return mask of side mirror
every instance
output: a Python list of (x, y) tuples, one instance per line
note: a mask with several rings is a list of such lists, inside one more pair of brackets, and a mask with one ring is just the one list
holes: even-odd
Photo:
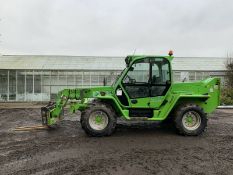
[(125, 60), (126, 66), (129, 67), (130, 61), (130, 57), (126, 57)]

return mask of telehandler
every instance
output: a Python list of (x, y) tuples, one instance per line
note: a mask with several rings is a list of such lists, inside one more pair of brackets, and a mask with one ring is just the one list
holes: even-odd
[(174, 58), (171, 50), (168, 56), (147, 56), (143, 55), (139, 56), (134, 55), (125, 57), (126, 67), (111, 86), (94, 87), (88, 88), (64, 89), (58, 93), (55, 103), (51, 102), (46, 106), (41, 108), (42, 124), (51, 127), (63, 118), (64, 108), (68, 104), (71, 112), (81, 111), (81, 117), (80, 122), (82, 127), (87, 134), (91, 136), (108, 136), (112, 134), (116, 127), (117, 118), (120, 117), (129, 121), (157, 121), (161, 122), (168, 121), (172, 121), (179, 134), (191, 136), (201, 135), (207, 126), (208, 114), (213, 112), (219, 104), (220, 92), (220, 78), (208, 78), (204, 80), (196, 82), (185, 82), (177, 83), (173, 82), (172, 69), (171, 62)]

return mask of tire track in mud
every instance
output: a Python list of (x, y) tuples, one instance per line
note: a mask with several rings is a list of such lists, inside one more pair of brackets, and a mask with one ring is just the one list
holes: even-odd
[[(129, 152), (116, 154), (113, 152), (104, 153), (106, 157), (98, 156), (93, 152), (92, 154), (86, 154), (85, 158), (79, 159), (79, 157), (75, 158), (70, 158), (46, 163), (39, 166), (35, 168), (22, 170), (15, 172), (18, 174), (29, 174), (44, 171), (47, 169), (50, 170), (52, 169), (54, 174), (61, 174), (70, 172), (74, 172), (84, 174), (101, 174), (117, 173), (121, 169), (122, 171), (126, 171), (131, 168), (135, 169), (140, 172), (146, 172), (149, 174), (157, 172), (163, 172), (170, 164), (170, 170), (164, 171), (170, 174), (176, 170), (178, 174), (177, 168), (179, 167), (174, 166), (173, 157), (181, 150), (175, 150), (172, 152), (167, 149), (162, 150), (130, 150)], [(186, 158), (191, 155), (183, 155), (178, 157), (176, 161), (181, 163)], [(200, 155), (192, 158), (199, 160), (202, 159)], [(190, 169), (188, 165), (189, 163), (187, 160), (186, 165), (186, 170)], [(133, 172), (133, 174), (137, 174), (139, 172)], [(193, 170), (189, 170), (190, 172), (194, 172)]]

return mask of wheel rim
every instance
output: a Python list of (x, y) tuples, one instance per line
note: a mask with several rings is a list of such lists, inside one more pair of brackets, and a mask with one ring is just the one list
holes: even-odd
[(97, 111), (95, 112), (94, 112), (90, 115), (89, 120), (89, 124), (92, 129), (100, 131), (98, 130), (102, 130), (106, 128), (108, 124), (108, 117), (106, 113), (102, 111)]
[(182, 122), (183, 126), (188, 130), (191, 130), (192, 131), (197, 129), (201, 124), (201, 118), (199, 114), (197, 112), (193, 111), (189, 111), (187, 112), (183, 115)]

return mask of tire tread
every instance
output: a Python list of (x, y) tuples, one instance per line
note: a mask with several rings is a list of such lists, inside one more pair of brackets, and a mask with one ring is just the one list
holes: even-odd
[[(207, 125), (207, 120), (208, 122), (207, 116), (203, 109), (204, 108), (202, 108), (196, 104), (192, 103), (186, 103), (178, 106), (174, 113), (174, 121), (175, 127), (178, 133), (178, 134), (186, 136), (196, 136), (200, 135), (204, 132), (206, 131)], [(182, 122), (182, 117), (184, 113), (191, 109), (197, 112), (198, 112), (201, 118), (201, 123), (200, 127), (195, 130), (191, 132), (187, 132), (185, 128), (183, 127)]]
[[(86, 133), (87, 135), (96, 137), (109, 136), (115, 131), (116, 123), (116, 114), (114, 110), (111, 105), (98, 101), (96, 101), (91, 104), (90, 104), (88, 108), (81, 113), (81, 117), (80, 122), (82, 127)], [(89, 117), (92, 112), (96, 110), (101, 110), (105, 112), (107, 114), (110, 121), (110, 122), (107, 127), (102, 131), (96, 131), (91, 128), (88, 123)]]

